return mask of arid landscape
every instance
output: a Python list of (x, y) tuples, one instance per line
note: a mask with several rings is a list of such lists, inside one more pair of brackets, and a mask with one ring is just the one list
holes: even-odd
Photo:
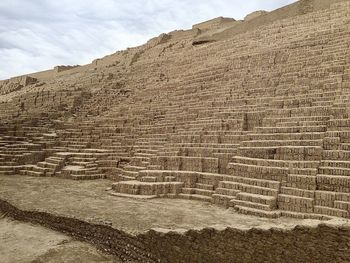
[(82, 66), (57, 66), (49, 70), (0, 81), (0, 263), (19, 262), (209, 262), (350, 262), (350, 0), (301, 0), (271, 12), (259, 11), (247, 15), (244, 20), (221, 17), (193, 25), (191, 29), (164, 33), (140, 46), (117, 52)]

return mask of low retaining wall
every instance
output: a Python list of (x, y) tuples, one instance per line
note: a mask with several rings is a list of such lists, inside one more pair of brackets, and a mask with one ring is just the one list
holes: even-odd
[(17, 208), (5, 201), (0, 200), (0, 212), (14, 219), (39, 224), (72, 236), (78, 239), (86, 241), (106, 252), (117, 256), (126, 262), (206, 262), (210, 263), (217, 262), (304, 262), (350, 262), (350, 226), (334, 226), (323, 224), (313, 227), (296, 227), (288, 230), (274, 229), (265, 230), (259, 229), (242, 230), (229, 228), (224, 230), (204, 229), (199, 231), (191, 230), (184, 233), (174, 232), (164, 232), (152, 230), (145, 233), (134, 236), (105, 225), (93, 224), (76, 219), (58, 216), (43, 212), (31, 211), (24, 211)]

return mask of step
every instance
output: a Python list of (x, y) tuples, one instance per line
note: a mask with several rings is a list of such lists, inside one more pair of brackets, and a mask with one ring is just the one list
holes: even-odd
[(27, 171), (29, 170), (24, 169), (23, 170), (19, 170), (19, 175), (23, 176), (27, 176)]
[(225, 188), (237, 190), (244, 192), (261, 195), (273, 196), (277, 197), (278, 193), (279, 190), (263, 187), (246, 184), (242, 183), (238, 183), (229, 181), (223, 181), (219, 182), (219, 188)]
[(242, 191), (239, 190), (224, 188), (220, 188), (220, 187), (215, 189), (215, 194), (228, 196), (229, 197), (232, 199), (232, 198), (237, 197), (235, 196)]
[(268, 205), (243, 200), (236, 199), (232, 199), (230, 202), (230, 206), (235, 207), (237, 206), (242, 207), (246, 207), (254, 209), (268, 211), (272, 211), (273, 209)]
[(16, 166), (17, 164), (17, 162), (9, 161), (5, 161), (1, 162), (1, 165), (4, 166)]
[(38, 167), (52, 169), (50, 170), (55, 170), (58, 166), (58, 164), (55, 164), (47, 162), (38, 162), (37, 165)]
[(281, 187), (280, 194), (284, 194), (287, 195), (303, 197), (310, 198), (314, 198), (315, 194), (315, 191), (303, 189), (301, 189), (290, 187)]
[(0, 175), (12, 175), (16, 172), (12, 171), (8, 171), (0, 170)]
[(45, 174), (47, 170), (47, 168), (44, 168), (36, 165), (34, 166), (33, 167), (32, 171), (40, 172)]
[(257, 209), (247, 207), (243, 206), (236, 205), (234, 208), (236, 211), (242, 214), (256, 216), (269, 218), (274, 219), (274, 218), (278, 218), (281, 216), (281, 212), (279, 211), (268, 211)]
[(240, 145), (240, 147), (273, 147), (294, 146), (323, 146), (323, 140), (251, 140), (247, 141), (242, 141)]
[(26, 173), (27, 176), (39, 177), (43, 177), (46, 175), (42, 172), (40, 172), (31, 170), (27, 170)]
[(251, 133), (247, 134), (246, 138), (249, 140), (287, 140), (315, 140), (322, 139), (326, 135), (322, 132), (307, 132), (303, 133), (292, 132), (288, 133)]
[(236, 199), (235, 200), (247, 201), (248, 202), (257, 203), (269, 206), (271, 208), (275, 208), (277, 203), (275, 202), (277, 201), (276, 197), (272, 196), (268, 196), (241, 192), (236, 195)]
[(231, 163), (237, 163), (249, 165), (262, 166), (266, 166), (286, 168), (317, 168), (319, 165), (319, 161), (302, 161), (284, 160), (264, 159), (256, 158), (252, 158), (241, 156), (234, 156)]
[(143, 182), (156, 182), (158, 181), (157, 177), (151, 176), (144, 176), (140, 178), (140, 181)]
[(70, 161), (81, 162), (94, 162), (98, 159), (94, 157), (76, 157), (74, 156), (69, 158)]
[(327, 207), (321, 206), (314, 206), (314, 213), (319, 214), (323, 214), (331, 216), (342, 217), (348, 218), (347, 217), (349, 216), (349, 212), (345, 210), (334, 208)]
[(289, 174), (298, 175), (312, 176), (316, 176), (316, 175), (318, 172), (318, 168), (290, 168)]
[(153, 149), (145, 149), (147, 148), (143, 149), (142, 146), (140, 149), (138, 146), (136, 154), (137, 153), (141, 153), (150, 154), (154, 155), (158, 153), (158, 148), (157, 150)]
[(214, 193), (212, 196), (212, 202), (215, 204), (229, 208), (230, 204), (230, 201), (234, 198), (235, 198), (234, 196), (221, 194), (217, 193)]
[(122, 175), (134, 178), (135, 179), (139, 174), (139, 172), (124, 170), (124, 169), (121, 171)]
[(328, 121), (330, 117), (328, 116), (294, 116), (296, 117), (292, 117), (284, 118), (286, 117), (278, 118), (273, 118), (267, 117), (263, 120), (268, 121), (274, 121), (279, 122), (290, 121), (295, 122), (295, 121), (299, 122), (310, 121)]
[(62, 173), (66, 174), (75, 175), (89, 175), (94, 174), (98, 172), (98, 170), (94, 168), (86, 168), (82, 166), (75, 166), (67, 165), (69, 166), (66, 166), (62, 169)]
[(319, 173), (322, 174), (336, 175), (343, 176), (350, 176), (350, 168), (336, 167), (327, 167), (321, 166), (323, 167), (319, 167)]
[(336, 150), (324, 150), (323, 153), (323, 159), (331, 160), (336, 161), (348, 161), (350, 158), (350, 151)]
[(87, 174), (82, 175), (76, 174), (71, 174), (67, 176), (63, 176), (64, 178), (68, 178), (74, 180), (91, 180), (104, 179), (105, 177), (105, 175), (99, 174), (91, 174), (85, 175)]
[(340, 149), (343, 150), (349, 151), (350, 149), (350, 143), (343, 143), (340, 145)]
[(138, 172), (142, 170), (146, 170), (148, 168), (144, 167), (137, 166), (128, 165), (124, 167), (124, 169), (130, 171), (134, 172)]
[(255, 172), (266, 173), (274, 173), (276, 174), (283, 173), (287, 174), (289, 169), (286, 167), (269, 166), (257, 165), (249, 164), (234, 162), (230, 162), (226, 168), (236, 170), (234, 169), (242, 170), (246, 170)]
[(331, 220), (333, 217), (320, 214), (310, 213), (304, 213), (289, 211), (281, 210), (281, 216), (292, 218), (301, 219), (308, 219), (324, 221), (325, 220)]
[(156, 156), (156, 154), (145, 153), (141, 152), (143, 153), (140, 152), (138, 152), (134, 154), (135, 157), (139, 157), (151, 159), (149, 158)]
[(268, 180), (258, 179), (246, 177), (233, 176), (228, 178), (225, 180), (229, 181), (246, 184), (262, 187), (274, 189), (278, 190), (280, 187), (280, 182), (271, 180)]
[(300, 133), (319, 132), (324, 132), (328, 129), (327, 128), (325, 125), (321, 125), (319, 126), (298, 126), (292, 127), (294, 126), (288, 127), (256, 127), (256, 129), (255, 129), (257, 133), (267, 134), (272, 133)]
[(174, 176), (165, 176), (164, 179), (165, 182), (176, 182), (176, 177)]
[(109, 192), (110, 195), (123, 198), (139, 199), (143, 200), (144, 199), (151, 199), (158, 198), (158, 196), (156, 195), (139, 195), (127, 194), (115, 192), (113, 191), (114, 192)]
[(318, 126), (324, 126), (328, 124), (328, 121), (283, 121), (281, 122), (277, 122), (276, 125), (278, 127), (297, 127)]
[(195, 188), (193, 188), (185, 187), (181, 189), (181, 192), (184, 194), (195, 194)]
[(345, 201), (341, 201), (335, 200), (334, 203), (334, 208), (347, 211), (350, 211), (350, 202)]
[(162, 167), (159, 165), (149, 165), (147, 168), (147, 170), (161, 170)]
[(131, 161), (130, 164), (131, 165), (140, 166), (138, 165), (144, 162), (148, 164), (149, 164), (150, 160), (150, 158), (146, 157), (141, 157), (133, 156)]
[(285, 187), (286, 186), (294, 188), (299, 188), (309, 190), (316, 190), (317, 181), (317, 177), (316, 176), (296, 174), (289, 174), (287, 177), (287, 182), (285, 183)]
[[(329, 189), (324, 189), (323, 186), (332, 186), (336, 188), (341, 187), (350, 189), (350, 176), (332, 175), (322, 174), (318, 174), (316, 177), (317, 185), (319, 190), (327, 190)], [(336, 189), (330, 189), (329, 190), (333, 191)]]
[(16, 167), (17, 166), (0, 166), (0, 171), (14, 171)]
[(214, 192), (213, 190), (209, 190), (194, 188), (195, 189), (194, 194), (200, 195), (207, 196), (211, 197)]
[(330, 167), (345, 168), (350, 169), (350, 161), (331, 160), (322, 160), (321, 163), (321, 167), (328, 167), (326, 168)]
[(309, 198), (297, 196), (288, 195), (284, 194), (279, 194), (278, 197), (278, 205), (279, 209), (284, 210), (299, 212), (308, 213), (313, 213), (314, 202), (314, 198)]
[(187, 194), (181, 193), (177, 195), (179, 196), (177, 197), (184, 199), (195, 200), (208, 202), (212, 202), (212, 197), (202, 195), (194, 194)]
[(135, 180), (135, 177), (127, 176), (119, 174), (118, 174), (113, 177), (113, 178), (119, 181), (130, 181)]
[(213, 191), (214, 190), (214, 186), (212, 185), (204, 184), (200, 183), (196, 183), (196, 188), (200, 189)]
[(130, 194), (153, 195), (162, 196), (160, 195), (174, 194), (179, 194), (183, 186), (183, 182), (143, 182), (135, 180), (130, 180), (132, 181), (121, 181), (117, 183), (112, 184), (112, 189), (117, 192), (122, 193)]

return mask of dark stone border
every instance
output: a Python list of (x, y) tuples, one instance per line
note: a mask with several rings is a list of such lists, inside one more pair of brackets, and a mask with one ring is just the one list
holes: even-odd
[(53, 215), (45, 212), (29, 211), (20, 210), (6, 201), (0, 199), (0, 212), (11, 218), (19, 221), (28, 222), (41, 225), (66, 234), (80, 240), (90, 243), (106, 253), (116, 256), (126, 262), (159, 262), (150, 252), (142, 242), (138, 241), (136, 237), (130, 235), (106, 225), (99, 225), (90, 223), (73, 218)]

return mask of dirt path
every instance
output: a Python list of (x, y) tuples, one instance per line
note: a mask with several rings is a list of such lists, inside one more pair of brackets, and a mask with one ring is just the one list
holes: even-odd
[(40, 226), (15, 221), (8, 219), (0, 219), (0, 263), (47, 263), (76, 263), (81, 262), (88, 263), (92, 262), (109, 263), (121, 262), (108, 256), (104, 255), (91, 245), (73, 240), (73, 239), (65, 235)]

